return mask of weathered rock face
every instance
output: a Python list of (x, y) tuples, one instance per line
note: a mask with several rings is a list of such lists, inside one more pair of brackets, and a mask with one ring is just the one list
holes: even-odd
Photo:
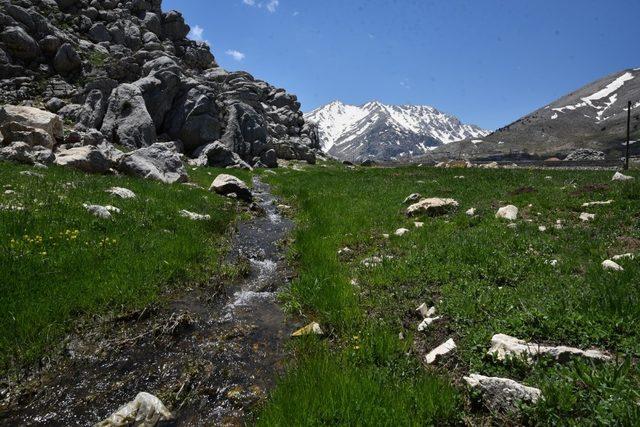
[[(218, 141), (249, 165), (276, 167), (278, 158), (314, 161), (319, 142), (315, 126), (305, 122), (296, 97), (255, 78), (246, 72), (229, 72), (218, 67), (208, 45), (185, 38), (190, 30), (179, 11), (162, 12), (160, 0), (108, 1), (61, 0), (52, 1), (1, 0), (0, 8), (0, 104), (41, 104), (60, 115), (68, 125), (83, 131), (95, 129), (103, 133), (107, 143), (127, 145), (132, 148), (148, 147), (160, 139), (178, 141), (188, 156), (207, 145)], [(52, 134), (54, 139), (62, 136), (61, 126), (60, 134)]]
[(118, 166), (119, 170), (129, 175), (149, 179), (157, 180), (166, 183), (185, 182), (188, 177), (185, 169), (179, 156), (175, 150), (172, 143), (156, 143), (151, 146), (139, 149), (125, 155)]
[(473, 389), (479, 390), (482, 396), (482, 399), (487, 408), (496, 412), (511, 413), (515, 413), (519, 412), (519, 403), (535, 404), (542, 396), (541, 390), (537, 388), (526, 386), (510, 379), (505, 378), (491, 377), (476, 374), (472, 374), (464, 378), (465, 382)]

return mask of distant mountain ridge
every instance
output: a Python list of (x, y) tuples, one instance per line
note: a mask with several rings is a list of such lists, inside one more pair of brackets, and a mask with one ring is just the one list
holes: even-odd
[[(632, 101), (631, 140), (640, 140), (640, 67), (617, 72), (595, 81), (531, 113), (479, 140), (465, 140), (435, 150), (433, 154), (440, 157), (463, 155), (467, 157), (496, 157), (501, 155), (546, 157), (555, 156), (563, 156), (579, 148), (588, 148), (605, 152), (610, 159), (621, 155), (626, 137), (627, 108), (628, 102)], [(634, 146), (634, 151), (638, 150), (638, 146)]]
[(428, 153), (432, 149), (441, 145), (468, 138), (480, 138), (486, 136), (489, 132), (476, 126), (461, 123), (456, 117), (442, 113), (431, 106), (407, 105), (388, 105), (375, 101), (369, 102), (361, 106), (348, 105), (337, 100), (324, 106), (305, 114), (305, 120), (317, 124), (322, 147), (324, 151), (338, 158), (359, 161), (367, 159), (386, 160), (408, 159)]

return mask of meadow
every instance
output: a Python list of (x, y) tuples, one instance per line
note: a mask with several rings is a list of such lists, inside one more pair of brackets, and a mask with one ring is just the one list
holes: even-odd
[[(58, 350), (60, 342), (80, 318), (98, 321), (101, 317), (129, 312), (161, 300), (163, 292), (207, 281), (220, 270), (225, 249), (225, 236), (236, 215), (235, 204), (207, 191), (216, 171), (190, 171), (193, 180), (204, 188), (195, 188), (180, 184), (170, 185), (118, 176), (95, 176), (56, 167), (41, 170), (3, 162), (0, 166), (0, 335), (0, 373), (31, 365)], [(109, 219), (99, 219), (82, 207), (84, 203), (115, 206), (121, 210)], [(137, 194), (134, 199), (121, 199), (105, 191), (113, 186), (124, 187)], [(211, 215), (211, 221), (193, 221), (178, 215), (181, 209)]]
[[(637, 172), (635, 182), (611, 182), (613, 172), (509, 169), (355, 168), (335, 165), (296, 171), (282, 169), (268, 178), (278, 194), (294, 207), (297, 225), (290, 257), (299, 274), (281, 299), (289, 314), (320, 323), (326, 335), (294, 341), (290, 368), (258, 415), (259, 425), (451, 425), (486, 422), (536, 424), (637, 424), (640, 420), (638, 385), (640, 377), (636, 359), (640, 353), (640, 267), (638, 259), (619, 261), (625, 271), (604, 271), (600, 264), (611, 256), (640, 251), (640, 186)], [(468, 373), (507, 377), (541, 389), (545, 398), (536, 407), (524, 407), (519, 419), (486, 411), (461, 380)], [(516, 359), (505, 364), (486, 356), (492, 335), (500, 333), (539, 343), (601, 349), (611, 352), (615, 359), (605, 363), (576, 359), (561, 364), (542, 357), (530, 365)], [(460, 202), (456, 212), (438, 217), (406, 218), (403, 199), (415, 191), (426, 197), (450, 197)], [(450, 337), (459, 345), (456, 351), (437, 365), (424, 364), (424, 354)], [(443, 319), (420, 333), (415, 309), (423, 302), (435, 306)], [(494, 216), (499, 207), (511, 203), (521, 210), (514, 226)], [(367, 267), (361, 262), (372, 255), (384, 258), (381, 264)], [(595, 213), (594, 221), (584, 222), (578, 218), (581, 212)], [(585, 202), (614, 200), (608, 205), (581, 207)], [(393, 233), (401, 226), (411, 230), (400, 238)], [(345, 246), (352, 250), (346, 258), (337, 254)], [(473, 207), (477, 211), (473, 218), (464, 212)], [(423, 228), (415, 228), (414, 221), (424, 222)]]

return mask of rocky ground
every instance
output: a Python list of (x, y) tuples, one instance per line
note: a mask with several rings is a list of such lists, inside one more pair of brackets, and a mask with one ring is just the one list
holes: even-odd
[(0, 4), (0, 103), (0, 132), (4, 137), (0, 158), (29, 163), (48, 164), (57, 161), (100, 172), (112, 169), (144, 175), (137, 160), (121, 165), (123, 152), (154, 147), (136, 154), (146, 159), (161, 158), (176, 168), (178, 155), (195, 164), (225, 167), (276, 167), (278, 159), (299, 159), (313, 163), (319, 146), (315, 127), (305, 122), (296, 97), (255, 78), (245, 72), (228, 72), (218, 67), (208, 45), (186, 39), (190, 29), (178, 11), (162, 12), (160, 0), (141, 0), (127, 1), (47, 0), (37, 1), (3, 0)]

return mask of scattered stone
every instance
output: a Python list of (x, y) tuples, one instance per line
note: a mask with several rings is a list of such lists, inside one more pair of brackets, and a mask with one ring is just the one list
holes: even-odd
[(23, 176), (27, 176), (39, 178), (44, 178), (44, 175), (36, 172), (30, 171), (22, 171), (18, 173)]
[(591, 221), (595, 219), (595, 214), (593, 214), (584, 212), (580, 214), (579, 219), (585, 222)]
[(563, 220), (559, 219), (555, 222), (554, 228), (559, 230), (563, 228)]
[(424, 226), (424, 222), (414, 222), (415, 229), (416, 228), (423, 228)]
[(391, 236), (387, 233), (383, 233), (382, 236), (384, 239), (389, 239), (390, 237)]
[(417, 330), (420, 332), (427, 330), (428, 326), (432, 324), (434, 322), (441, 319), (441, 315), (436, 317), (427, 317), (418, 325)]
[(601, 161), (605, 160), (606, 156), (604, 152), (596, 150), (584, 148), (579, 149), (575, 150), (566, 156), (565, 161)]
[(517, 224), (515, 223), (509, 223), (507, 226), (508, 228), (515, 229), (517, 228)]
[(309, 335), (323, 335), (324, 333), (321, 328), (319, 324), (317, 322), (313, 322), (304, 327), (299, 329), (291, 334), (292, 337), (297, 337)]
[(433, 216), (445, 214), (453, 210), (459, 206), (458, 202), (456, 200), (448, 198), (426, 198), (428, 199), (423, 199), (407, 208), (406, 213), (409, 216), (413, 216), (421, 214), (425, 214)]
[(421, 317), (422, 318), (428, 318), (434, 316), (436, 313), (436, 308), (432, 306), (433, 307), (429, 307), (425, 304), (427, 303), (422, 303), (416, 310), (416, 311)]
[(613, 175), (612, 181), (626, 181), (633, 180), (634, 178), (634, 177), (622, 174), (623, 173), (617, 172)]
[(512, 221), (516, 220), (519, 212), (517, 207), (513, 205), (509, 205), (502, 207), (498, 210), (496, 214), (496, 218), (501, 218), (506, 219)]
[(609, 200), (605, 201), (597, 201), (584, 203), (583, 202), (582, 207), (587, 207), (605, 205), (609, 205), (615, 201), (613, 200)]
[(214, 191), (219, 194), (223, 195), (227, 195), (231, 193), (235, 193), (239, 199), (250, 202), (253, 197), (251, 192), (245, 183), (241, 180), (234, 176), (226, 174), (219, 174), (214, 180), (209, 190), (210, 191)]
[(5, 138), (1, 141), (3, 145), (9, 145), (15, 142), (21, 142), (26, 143), (29, 147), (40, 146), (52, 149), (56, 143), (55, 139), (48, 133), (41, 129), (33, 127), (17, 122), (12, 121), (0, 125), (0, 134)]
[(23, 106), (3, 105), (0, 109), (0, 124), (15, 122), (31, 128), (41, 129), (46, 132), (54, 139), (62, 140), (63, 136), (63, 123), (61, 118), (57, 115), (50, 112), (31, 107)]
[(474, 208), (469, 208), (465, 213), (466, 215), (471, 217), (475, 216), (476, 212), (476, 209)]
[(412, 194), (411, 194), (404, 199), (403, 204), (407, 204), (412, 203), (412, 204), (419, 201), (420, 200), (422, 196), (418, 193), (414, 193)]
[(395, 236), (402, 236), (407, 233), (409, 232), (409, 230), (405, 228), (399, 228), (401, 229), (397, 229), (394, 233)]
[(510, 413), (517, 413), (519, 409), (518, 403), (535, 404), (542, 398), (542, 393), (540, 389), (523, 385), (513, 380), (505, 378), (483, 376), (478, 374), (473, 374), (464, 377), (465, 382), (473, 389), (480, 390), (483, 402), (489, 410), (497, 412)]
[(71, 44), (65, 43), (60, 47), (53, 60), (53, 65), (55, 70), (62, 75), (72, 74), (81, 70), (82, 66), (82, 61), (79, 55)]
[(548, 355), (558, 361), (563, 362), (575, 356), (578, 356), (602, 361), (610, 360), (612, 357), (600, 350), (585, 350), (564, 346), (548, 346), (534, 343), (530, 343), (514, 337), (503, 334), (497, 334), (492, 337), (491, 343), (492, 345), (487, 354), (494, 356), (499, 360), (503, 361), (510, 357), (523, 357), (530, 363), (534, 357), (541, 355)]
[(174, 417), (157, 397), (145, 392), (140, 392), (135, 399), (120, 408), (106, 419), (96, 424), (95, 427), (125, 427), (129, 426), (150, 427), (155, 427), (158, 423), (172, 420)]
[(546, 226), (542, 226), (542, 225), (538, 227), (538, 229), (540, 232), (544, 232), (548, 229), (547, 228)]
[(211, 219), (211, 216), (207, 214), (205, 215), (191, 212), (187, 210), (182, 210), (179, 212), (181, 216), (192, 220), (199, 221), (207, 221)]
[(602, 268), (605, 270), (612, 271), (624, 271), (624, 268), (612, 260), (604, 260), (602, 264)]
[(626, 253), (624, 254), (616, 255), (612, 257), (613, 262), (614, 261), (617, 261), (625, 259), (633, 260), (635, 259), (635, 255), (632, 253)]
[(104, 206), (87, 204), (83, 204), (83, 207), (89, 212), (95, 216), (102, 219), (111, 219), (112, 217), (110, 210), (108, 207)]
[(110, 168), (111, 165), (109, 161), (98, 148), (91, 146), (82, 146), (58, 151), (54, 163), (58, 165), (78, 169), (88, 173), (94, 173), (101, 174), (107, 172)]
[(426, 355), (425, 360), (427, 364), (431, 364), (442, 358), (444, 356), (452, 352), (457, 347), (453, 339), (449, 339), (444, 343), (434, 349)]
[(556, 267), (558, 264), (558, 260), (554, 259), (550, 260), (545, 261), (545, 264), (551, 265), (552, 267)]
[(131, 199), (136, 198), (136, 194), (132, 191), (128, 189), (120, 187), (112, 187), (112, 188), (105, 190), (106, 192), (119, 197), (123, 199)]
[(24, 211), (25, 209), (23, 206), (19, 205), (8, 205), (0, 204), (0, 211), (12, 211), (16, 212), (20, 211)]

